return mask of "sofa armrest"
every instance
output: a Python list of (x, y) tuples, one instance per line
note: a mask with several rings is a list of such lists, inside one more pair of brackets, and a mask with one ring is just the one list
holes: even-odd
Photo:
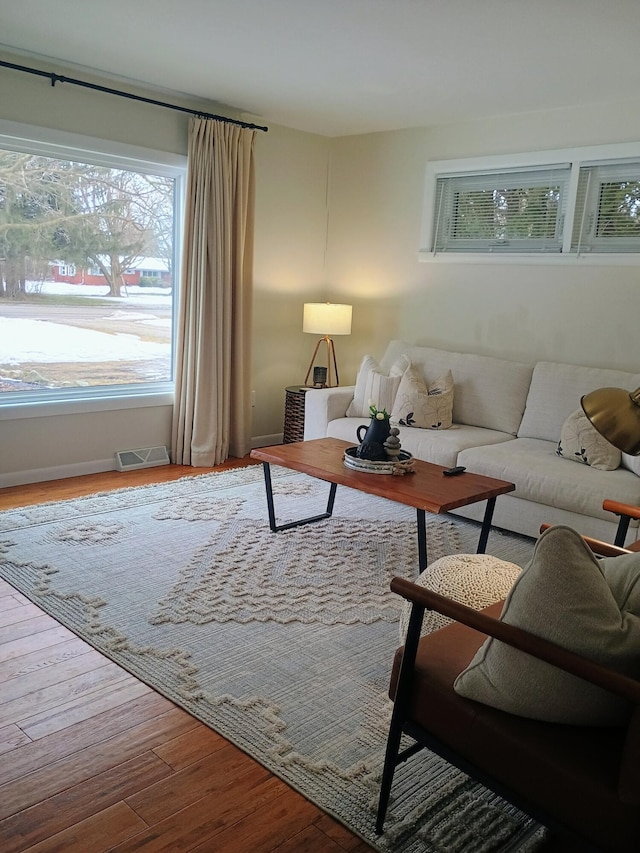
[(308, 440), (327, 437), (328, 423), (332, 420), (346, 416), (346, 411), (354, 396), (355, 387), (354, 385), (310, 390), (305, 394), (304, 440)]

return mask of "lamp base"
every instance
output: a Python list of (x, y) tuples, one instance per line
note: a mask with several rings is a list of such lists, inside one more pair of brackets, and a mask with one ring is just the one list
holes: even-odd
[(324, 387), (334, 387), (332, 380), (332, 364), (335, 377), (335, 386), (339, 386), (339, 378), (334, 343), (330, 336), (326, 335), (317, 341), (309, 366), (304, 382), (305, 385), (308, 385), (308, 381), (311, 374), (316, 357), (321, 344), (325, 342), (327, 350), (327, 381)]

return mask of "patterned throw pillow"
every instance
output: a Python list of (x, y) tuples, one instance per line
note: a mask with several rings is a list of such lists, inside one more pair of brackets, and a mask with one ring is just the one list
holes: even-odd
[(560, 440), (556, 450), (557, 455), (592, 467), (601, 470), (615, 470), (621, 465), (621, 452), (611, 444), (595, 429), (582, 410), (578, 409), (568, 416), (562, 427)]
[(363, 359), (356, 380), (354, 397), (346, 412), (346, 417), (370, 417), (369, 411), (370, 401), (374, 403), (377, 409), (391, 411), (403, 374), (410, 364), (409, 358), (404, 355), (399, 357), (392, 366), (388, 375), (383, 373), (378, 362), (371, 355), (366, 355)]
[(434, 382), (430, 383), (428, 387), (417, 369), (411, 365), (405, 372), (400, 383), (391, 414), (391, 420), (405, 426), (433, 429), (449, 429), (452, 425), (454, 385), (451, 370)]

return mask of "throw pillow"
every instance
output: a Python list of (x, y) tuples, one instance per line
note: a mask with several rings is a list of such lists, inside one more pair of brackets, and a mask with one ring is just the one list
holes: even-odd
[[(610, 566), (595, 557), (578, 533), (566, 526), (555, 526), (544, 532), (536, 544), (532, 559), (520, 574), (505, 602), (501, 619), (593, 660), (636, 678), (640, 677), (640, 553), (616, 558), (625, 562)], [(629, 705), (613, 694), (496, 640), (488, 637), (468, 666), (456, 679), (454, 687), (460, 695), (520, 716), (551, 722), (579, 725), (615, 725), (624, 722), (629, 712)]]
[(391, 420), (405, 426), (433, 429), (449, 429), (452, 425), (454, 386), (451, 370), (427, 386), (416, 367), (411, 366), (405, 372), (401, 379), (391, 414)]
[(383, 373), (378, 362), (371, 355), (366, 355), (362, 361), (357, 375), (353, 399), (346, 412), (346, 417), (363, 417), (368, 418), (370, 414), (369, 409), (371, 403), (375, 403), (377, 409), (391, 412), (402, 376), (410, 364), (409, 358), (405, 355), (400, 356), (393, 364), (388, 375)]
[[(434, 561), (420, 574), (415, 583), (456, 601), (478, 610), (486, 607), (506, 597), (521, 570), (517, 565), (486, 554), (455, 554), (442, 557)], [(453, 620), (433, 610), (424, 613), (421, 631), (422, 636), (449, 624)], [(400, 620), (400, 643), (404, 645), (412, 606), (410, 602), (404, 602)]]
[(603, 437), (593, 426), (582, 410), (578, 409), (568, 416), (562, 427), (560, 440), (556, 450), (557, 455), (592, 467), (601, 470), (616, 470), (621, 464), (621, 452)]

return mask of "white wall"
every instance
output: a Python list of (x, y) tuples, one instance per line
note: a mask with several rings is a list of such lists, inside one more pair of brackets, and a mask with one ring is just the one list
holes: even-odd
[[(394, 337), (455, 349), (501, 355), (529, 362), (542, 358), (639, 370), (640, 344), (636, 329), (639, 312), (640, 268), (607, 266), (569, 269), (555, 266), (438, 264), (418, 263), (425, 168), (428, 159), (442, 159), (640, 140), (640, 100), (635, 103), (617, 103), (586, 109), (499, 118), (486, 122), (330, 139), (275, 126), (257, 138), (257, 150), (253, 387), (256, 391), (253, 434), (257, 437), (281, 434), (285, 386), (302, 383), (316, 339), (301, 332), (303, 302), (327, 299), (354, 304), (353, 335), (335, 340), (342, 383), (352, 381), (363, 353), (381, 355), (387, 340)], [(114, 450), (170, 443), (171, 407), (156, 408), (0, 421), (0, 486), (88, 470), (113, 458)], [(188, 118), (183, 114), (61, 84), (52, 89), (49, 81), (0, 68), (0, 118), (86, 134), (170, 152), (186, 153)], [(221, 113), (219, 105), (182, 101), (186, 105)], [(89, 79), (84, 75), (39, 63), (39, 67)], [(169, 101), (166, 93), (140, 92)]]
[(636, 333), (640, 309), (640, 266), (573, 266), (522, 264), (419, 263), (418, 258), (426, 161), (640, 140), (640, 100), (635, 103), (613, 103), (608, 106), (511, 117), (440, 128), (426, 128), (337, 139), (332, 144), (328, 279), (335, 295), (354, 304), (354, 334), (348, 343), (346, 374), (354, 375), (363, 352), (381, 355), (384, 339), (393, 337), (454, 349), (500, 355), (528, 362), (544, 359), (606, 366), (637, 371), (640, 364), (640, 338)]
[[(256, 135), (256, 205), (254, 347), (255, 398), (253, 436), (281, 434), (285, 385), (303, 382), (311, 343), (301, 330), (303, 301), (323, 298), (325, 287), (324, 269), (326, 242), (328, 139), (272, 126), (268, 133)], [(170, 444), (171, 406), (0, 420), (0, 486), (104, 470), (113, 465), (115, 450)], [(0, 67), (0, 119), (51, 128), (186, 155), (188, 115), (143, 104), (65, 84), (50, 85), (49, 80)], [(142, 95), (216, 113), (234, 114), (216, 104), (192, 101), (160, 92), (128, 89)], [(31, 61), (0, 52), (1, 58), (105, 85), (105, 81), (51, 64)], [(125, 88), (111, 80), (106, 85)]]

